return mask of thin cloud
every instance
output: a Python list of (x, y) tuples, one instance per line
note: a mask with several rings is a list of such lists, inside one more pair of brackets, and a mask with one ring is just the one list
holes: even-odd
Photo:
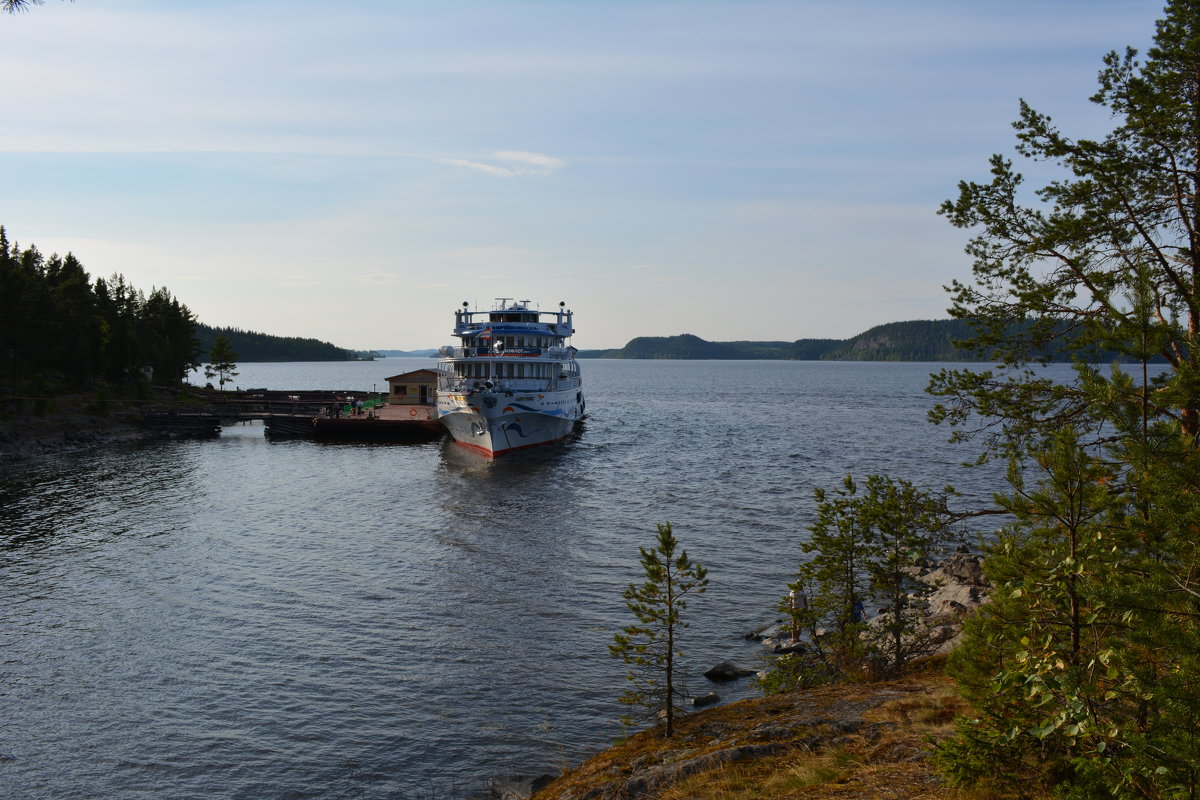
[(533, 175), (548, 175), (566, 166), (565, 160), (542, 154), (523, 151), (496, 151), (492, 157), (501, 164), (457, 158), (438, 158), (438, 163), (470, 169), (497, 177), (509, 178)]
[(548, 174), (562, 168), (567, 164), (564, 160), (541, 154), (522, 151), (497, 151), (494, 156), (506, 162), (512, 162), (525, 166), (516, 168), (517, 172), (521, 174)]
[(438, 159), (439, 163), (448, 165), (461, 167), (474, 170), (498, 177), (503, 177), (507, 178), (516, 177), (517, 173), (512, 170), (506, 168), (480, 162), (461, 159), (444, 159)]

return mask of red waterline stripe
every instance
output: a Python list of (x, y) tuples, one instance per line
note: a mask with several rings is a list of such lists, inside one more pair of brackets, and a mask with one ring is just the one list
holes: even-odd
[(519, 450), (528, 449), (558, 442), (568, 437), (570, 433), (552, 440), (514, 447), (499, 451), (491, 451), (478, 445), (473, 444), (453, 439), (454, 443), (458, 445), (491, 458)]

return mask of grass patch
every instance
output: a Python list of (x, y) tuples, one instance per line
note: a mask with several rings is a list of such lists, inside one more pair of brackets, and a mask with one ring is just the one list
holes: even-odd
[(880, 683), (854, 682), (769, 695), (685, 715), (679, 722), (677, 735), (669, 741), (653, 730), (637, 733), (568, 773), (538, 794), (535, 800), (552, 800), (595, 792), (600, 796), (620, 796), (629, 782), (645, 781), (647, 775), (728, 751), (754, 751), (752, 756), (683, 772), (669, 782), (659, 783), (644, 797), (659, 800), (829, 800), (872, 798), (899, 800), (1000, 800), (982, 791), (966, 792), (949, 788), (940, 781), (928, 757), (936, 741), (952, 733), (952, 719), (965, 707), (935, 660), (905, 678)]

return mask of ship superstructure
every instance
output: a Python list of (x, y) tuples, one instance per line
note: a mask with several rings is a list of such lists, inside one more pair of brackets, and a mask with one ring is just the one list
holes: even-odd
[(455, 314), (454, 334), (460, 343), (441, 348), (438, 366), (438, 417), (457, 443), (489, 457), (560, 440), (569, 435), (584, 416), (586, 407), (576, 352), (567, 342), (574, 332), (572, 312), (561, 302), (557, 311), (545, 312), (532, 307), (529, 301), (498, 297), (492, 310), (470, 311), (466, 302)]

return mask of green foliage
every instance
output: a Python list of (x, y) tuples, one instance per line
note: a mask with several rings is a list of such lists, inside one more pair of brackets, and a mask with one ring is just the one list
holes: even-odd
[(216, 376), (219, 381), (219, 387), (222, 391), (225, 384), (238, 375), (235, 369), (238, 356), (227, 338), (223, 335), (218, 335), (209, 350), (209, 362), (205, 368), (205, 375), (209, 380)]
[[(680, 702), (685, 694), (678, 689), (679, 668), (678, 660), (682, 655), (678, 648), (678, 635), (686, 625), (682, 615), (687, 606), (686, 596), (705, 592), (708, 584), (707, 572), (701, 564), (691, 561), (685, 550), (679, 549), (670, 522), (657, 525), (657, 545), (648, 549), (639, 547), (641, 566), (646, 579), (640, 586), (631, 583), (621, 596), (637, 621), (614, 635), (614, 643), (609, 646), (610, 654), (630, 666), (627, 676), (628, 685), (620, 700), (627, 705), (639, 708), (652, 717), (661, 715), (665, 724), (664, 735), (670, 738), (674, 732), (674, 717), (681, 709)], [(632, 724), (632, 718), (626, 718), (626, 724)]]
[(1021, 794), (1050, 789), (1069, 797), (1194, 797), (1200, 780), (1200, 688), (1194, 683), (1198, 670), (1200, 567), (1196, 534), (1200, 529), (1200, 455), (1170, 430), (1149, 431), (1141, 442), (1111, 446), (1097, 455), (1080, 446), (1076, 433), (1068, 428), (1035, 458), (1039, 480), (1030, 488), (1030, 475), (1016, 469), (1009, 470), (1010, 493), (998, 499), (1015, 519), (989, 551), (985, 569), (995, 588), (992, 602), (967, 622), (965, 639), (948, 666), (975, 712), (938, 756), (944, 772), (958, 785), (969, 786), (984, 780)]
[[(1200, 355), (1194, 344), (1200, 328), (1200, 126), (1200, 3), (1169, 2), (1144, 66), (1132, 51), (1107, 55), (1094, 101), (1112, 111), (1117, 127), (1101, 141), (1072, 140), (1055, 130), (1049, 118), (1024, 105), (1017, 123), (1018, 155), (1059, 165), (1066, 177), (1042, 186), (1031, 204), (1011, 160), (993, 156), (990, 184), (961, 183), (959, 197), (941, 209), (955, 225), (977, 231), (967, 249), (974, 257), (974, 281), (953, 284), (954, 316), (977, 321), (973, 346), (993, 349), (1004, 361), (995, 372), (942, 371), (929, 389), (945, 401), (932, 416), (958, 427), (958, 439), (983, 434), (984, 456), (1009, 456), (1008, 492), (996, 499), (1013, 517), (987, 555), (986, 570), (995, 587), (992, 602), (967, 623), (964, 641), (949, 664), (974, 712), (938, 756), (944, 772), (960, 786), (989, 782), (1021, 796), (1052, 790), (1061, 797), (1196, 798), (1200, 793), (1200, 477)], [(1107, 372), (1078, 363), (1073, 381), (1056, 385), (1030, 368), (1047, 345), (1065, 340), (1077, 353), (1091, 347), (1119, 353), (1138, 368)], [(1152, 373), (1146, 365), (1157, 359), (1167, 366)]]
[[(878, 675), (898, 674), (913, 658), (929, 653), (935, 645), (922, 620), (923, 602), (933, 588), (916, 578), (917, 566), (942, 549), (947, 541), (949, 515), (945, 498), (954, 491), (949, 488), (937, 495), (918, 489), (906, 481), (871, 474), (866, 481), (863, 492), (850, 475), (832, 493), (816, 489), (817, 515), (802, 549), (810, 556), (801, 566), (791, 591), (804, 599), (794, 608), (789, 599), (780, 607), (793, 616), (795, 626), (806, 632), (820, 655), (828, 655), (835, 668), (848, 671), (867, 665)], [(874, 624), (869, 626), (864, 609), (868, 603), (882, 606)]]
[(781, 654), (771, 658), (763, 670), (751, 679), (751, 683), (761, 692), (768, 695), (821, 686), (836, 682), (841, 676), (826, 659), (806, 651)]
[(197, 335), (203, 350), (210, 350), (218, 336), (224, 336), (243, 362), (326, 361), (344, 361), (352, 358), (353, 352), (313, 338), (285, 337), (228, 327), (214, 328), (200, 323), (197, 327)]
[(32, 6), (37, 5), (44, 5), (44, 0), (0, 0), (0, 9), (10, 14), (14, 14), (26, 11)]
[[(1038, 482), (1030, 488), (1028, 476), (1014, 462), (1008, 477), (1012, 492), (996, 499), (1015, 518), (988, 550), (985, 571), (994, 588), (992, 601), (967, 623), (965, 641), (953, 654), (948, 671), (960, 681), (965, 697), (980, 716), (961, 730), (962, 737), (942, 753), (947, 772), (962, 786), (984, 780), (1009, 781), (1011, 790), (1029, 790), (1028, 783), (1073, 784), (1078, 776), (1076, 762), (1102, 757), (1117, 744), (1116, 731), (1108, 720), (1131, 687), (1123, 680), (1116, 648), (1128, 623), (1107, 600), (1108, 586), (1122, 579), (1125, 502), (1112, 488), (1113, 467), (1080, 449), (1075, 431), (1068, 429), (1057, 435), (1052, 448), (1037, 454)], [(1028, 772), (997, 769), (1005, 763), (1028, 763)]]
[(153, 289), (148, 296), (128, 285), (120, 274), (93, 282), (74, 255), (45, 257), (34, 247), (23, 248), (9, 243), (5, 230), (0, 226), (0, 340), (6, 365), (28, 385), (37, 376), (56, 385), (90, 388), (100, 379), (121, 385), (141, 381), (143, 367), (152, 368), (156, 382), (181, 382), (187, 371), (197, 365), (200, 351), (196, 340), (194, 315), (164, 288)]
[(955, 225), (975, 232), (966, 249), (974, 260), (972, 282), (953, 281), (951, 316), (971, 321), (976, 330), (967, 347), (993, 352), (1004, 364), (999, 374), (978, 376), (962, 370), (947, 370), (933, 377), (930, 392), (945, 399), (934, 419), (964, 426), (979, 423), (966, 434), (988, 431), (991, 452), (1038, 446), (1066, 423), (1086, 431), (1093, 422), (1091, 388), (1083, 379), (1063, 387), (1034, 379), (1024, 368), (1054, 346), (1079, 355), (1098, 348), (1135, 362), (1159, 358), (1170, 367), (1164, 379), (1141, 399), (1149, 418), (1179, 419), (1182, 433), (1193, 438), (1200, 434), (1200, 381), (1193, 339), (1200, 326), (1197, 285), (1200, 274), (1200, 239), (1193, 224), (1200, 216), (1198, 184), (1200, 96), (1194, 79), (1200, 59), (1200, 11), (1193, 2), (1171, 2), (1145, 66), (1139, 65), (1134, 51), (1108, 54), (1093, 101), (1111, 110), (1118, 126), (1102, 140), (1071, 139), (1053, 127), (1050, 118), (1023, 104), (1016, 127), (1019, 156), (1058, 165), (1065, 176), (1030, 193), (1008, 157), (992, 156), (990, 183), (961, 182), (957, 199), (944, 203), (940, 211)]

